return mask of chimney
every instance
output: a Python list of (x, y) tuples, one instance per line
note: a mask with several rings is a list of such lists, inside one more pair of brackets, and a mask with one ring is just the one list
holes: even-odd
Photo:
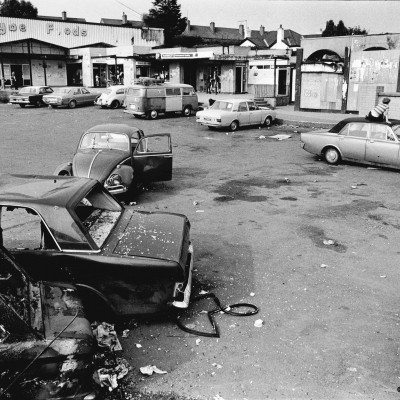
[(244, 36), (244, 25), (239, 25), (239, 33), (243, 38)]
[(127, 23), (127, 16), (123, 11), (122, 18), (122, 25), (126, 25)]
[(279, 43), (283, 42), (284, 38), (284, 28), (283, 30), (282, 26), (281, 24), (277, 31), (277, 43)]
[(62, 14), (62, 20), (65, 21), (67, 20), (67, 15), (66, 11), (63, 11)]
[(215, 24), (216, 23), (212, 22), (210, 24), (210, 29), (212, 33), (215, 33)]
[(261, 25), (260, 28), (260, 35), (263, 36), (264, 36), (265, 31), (265, 27)]
[(187, 25), (185, 30), (186, 32), (190, 32), (190, 21), (191, 20), (187, 19)]

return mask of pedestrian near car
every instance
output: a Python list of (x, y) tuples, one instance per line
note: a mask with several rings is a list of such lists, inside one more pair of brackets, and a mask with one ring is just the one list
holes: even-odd
[(17, 82), (15, 75), (15, 72), (12, 72), (10, 80), (11, 82), (11, 88), (16, 90), (18, 89)]
[(386, 97), (384, 98), (383, 98), (382, 102), (375, 106), (369, 113), (369, 114), (365, 117), (371, 121), (375, 121), (382, 122), (390, 123), (388, 117), (390, 99)]

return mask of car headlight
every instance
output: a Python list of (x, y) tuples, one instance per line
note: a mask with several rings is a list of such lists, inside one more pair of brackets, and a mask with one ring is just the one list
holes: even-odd
[(107, 180), (107, 185), (109, 186), (113, 186), (122, 185), (122, 177), (118, 174), (112, 174)]

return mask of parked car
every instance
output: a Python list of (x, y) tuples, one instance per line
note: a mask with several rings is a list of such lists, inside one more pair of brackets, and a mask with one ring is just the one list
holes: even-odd
[(270, 126), (276, 117), (276, 112), (267, 107), (258, 107), (253, 100), (244, 98), (231, 98), (233, 99), (216, 100), (209, 108), (196, 112), (196, 122), (209, 127), (210, 128), (221, 128), (225, 127), (230, 128), (231, 131), (235, 131), (240, 127), (252, 125), (259, 125)]
[(54, 174), (59, 175), (85, 177), (96, 179), (100, 181), (111, 194), (118, 195), (127, 193), (141, 183), (160, 181), (167, 181), (172, 179), (172, 147), (170, 134), (157, 134), (146, 136), (140, 129), (123, 124), (105, 124), (95, 126), (84, 132), (80, 140), (72, 162), (62, 164), (56, 168)]
[(115, 109), (121, 107), (124, 103), (127, 91), (129, 87), (121, 85), (109, 86), (95, 101), (94, 104), (102, 107), (103, 108), (111, 108)]
[(322, 157), (330, 164), (338, 164), (340, 161), (345, 160), (367, 164), (393, 168), (400, 168), (400, 120), (391, 120), (391, 125), (384, 122), (374, 122), (370, 121), (365, 118), (349, 118), (343, 120), (329, 130), (320, 130), (312, 132), (301, 133), (301, 146), (304, 150)]
[(0, 174), (0, 226), (3, 230), (3, 244), (35, 279), (69, 281), (79, 288), (81, 297), (89, 311), (98, 311), (103, 316), (143, 314), (164, 310), (171, 306), (183, 308), (188, 307), (191, 289), (193, 264), (193, 249), (190, 239), (190, 224), (186, 216), (173, 213), (140, 211), (130, 206), (124, 206), (108, 193), (98, 181), (88, 178)]
[(53, 92), (52, 88), (48, 86), (28, 86), (20, 89), (17, 93), (11, 94), (9, 102), (12, 104), (19, 104), (19, 106), (23, 108), (27, 105), (32, 105), (38, 107), (44, 105), (43, 99), (43, 95), (49, 94)]
[(52, 107), (58, 107), (65, 106), (69, 108), (74, 108), (78, 105), (93, 105), (95, 100), (101, 94), (99, 93), (90, 91), (84, 87), (57, 87), (52, 89), (55, 91), (51, 94), (45, 95), (43, 97), (43, 102), (48, 105)]
[(125, 102), (125, 112), (133, 115), (136, 117), (140, 117), (144, 116), (151, 119), (157, 119), (160, 113), (180, 113), (184, 116), (189, 117), (193, 111), (197, 111), (198, 107), (198, 98), (193, 86), (186, 84), (162, 83), (155, 83), (151, 80), (142, 80), (142, 85), (136, 85), (128, 89)]
[[(94, 399), (98, 398), (92, 377), (93, 373), (92, 360), (96, 345), (89, 321), (85, 317), (81, 301), (75, 286), (68, 284), (33, 280), (4, 247), (0, 245), (0, 397), (16, 399)], [(15, 380), (16, 374), (21, 374), (19, 379)]]

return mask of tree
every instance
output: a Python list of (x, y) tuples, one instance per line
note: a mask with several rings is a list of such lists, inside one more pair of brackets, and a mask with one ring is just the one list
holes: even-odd
[(177, 4), (177, 0), (153, 0), (153, 8), (150, 9), (148, 14), (143, 15), (143, 22), (150, 27), (154, 27), (163, 28), (164, 30), (165, 45), (170, 46), (174, 43), (174, 38), (180, 35), (185, 30), (187, 23), (187, 19), (181, 17), (180, 5)]
[(326, 27), (324, 31), (322, 32), (322, 36), (327, 37), (332, 36), (336, 36), (359, 35), (363, 35), (368, 34), (368, 30), (361, 28), (358, 26), (347, 28), (342, 20), (340, 20), (336, 26), (332, 19), (326, 22), (326, 23)]
[(22, 1), (16, 0), (5, 0), (0, 3), (0, 16), (8, 17), (27, 18), (36, 18), (38, 14), (38, 11), (36, 7), (34, 7), (30, 1), (20, 0)]

